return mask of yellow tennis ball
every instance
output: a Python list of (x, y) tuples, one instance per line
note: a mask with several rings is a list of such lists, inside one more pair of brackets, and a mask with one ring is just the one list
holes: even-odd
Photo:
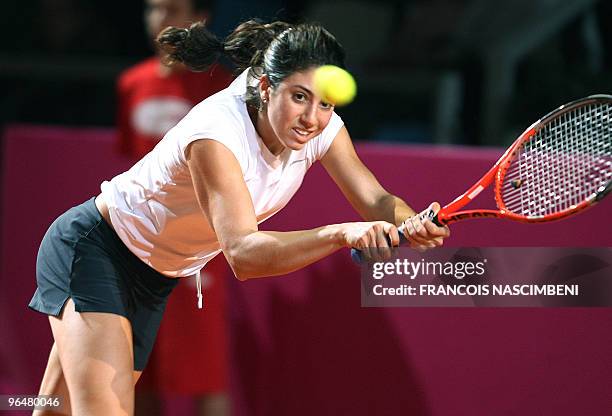
[(323, 100), (336, 106), (340, 106), (348, 104), (354, 99), (357, 89), (356, 82), (350, 73), (339, 67), (332, 65), (324, 65), (316, 69), (314, 75), (314, 86), (317, 94), (321, 96)]

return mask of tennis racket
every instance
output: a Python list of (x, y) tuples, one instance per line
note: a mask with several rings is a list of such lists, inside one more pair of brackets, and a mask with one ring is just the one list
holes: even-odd
[[(534, 123), (521, 134), (487, 173), (464, 193), (445, 206), (434, 216), (432, 212), (422, 213), (438, 225), (447, 225), (462, 220), (476, 218), (503, 218), (526, 223), (536, 223), (558, 220), (580, 212), (602, 200), (612, 190), (612, 95), (593, 95), (561, 106)], [(493, 185), (496, 209), (461, 210), (489, 185)], [(352, 254), (354, 261), (361, 262), (361, 252), (353, 248)]]

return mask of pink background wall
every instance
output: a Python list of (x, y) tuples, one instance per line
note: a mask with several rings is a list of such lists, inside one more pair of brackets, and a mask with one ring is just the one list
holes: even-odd
[[(242, 283), (228, 276), (232, 349), (232, 393), (235, 415), (390, 414), (433, 415), (469, 414), (474, 415), (600, 415), (612, 407), (612, 353), (612, 308), (556, 309), (360, 308), (359, 269), (351, 263), (346, 249), (301, 271), (284, 277)], [(112, 150), (113, 131), (14, 126), (4, 131), (2, 189), (0, 327), (0, 394), (35, 394), (52, 340), (46, 318), (26, 308), (35, 286), (35, 260), (38, 243), (55, 216), (98, 192), (100, 182), (130, 166)], [(390, 191), (402, 196), (418, 209), (433, 200), (448, 202), (480, 176), (501, 153), (501, 149), (477, 149), (360, 145), (357, 152)], [(612, 226), (608, 220), (612, 206), (611, 198), (584, 214), (555, 224), (526, 225), (490, 220), (456, 223), (448, 246), (612, 246)], [(333, 222), (358, 219), (321, 167), (316, 165), (308, 175), (302, 189), (287, 208), (261, 227), (284, 230), (313, 227)]]

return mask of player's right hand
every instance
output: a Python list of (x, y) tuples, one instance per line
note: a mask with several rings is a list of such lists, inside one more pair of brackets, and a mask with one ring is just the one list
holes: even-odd
[(409, 243), (410, 247), (420, 252), (423, 252), (431, 248), (443, 246), (443, 239), (449, 237), (450, 231), (447, 226), (437, 226), (429, 219), (434, 217), (440, 210), (440, 204), (434, 201), (429, 207), (418, 214), (406, 219), (400, 227), (404, 230), (404, 234)]
[(377, 261), (384, 260), (390, 258), (392, 254), (392, 249), (389, 244), (389, 239), (393, 247), (398, 246), (400, 241), (397, 227), (390, 223), (383, 221), (376, 221), (372, 222), (363, 222), (347, 223), (343, 224), (342, 232), (342, 236), (347, 246), (360, 250), (368, 260)]

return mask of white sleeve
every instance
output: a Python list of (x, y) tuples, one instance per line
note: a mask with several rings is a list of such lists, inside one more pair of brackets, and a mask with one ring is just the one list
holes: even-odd
[(247, 151), (245, 148), (245, 133), (240, 121), (235, 119), (235, 115), (231, 112), (216, 108), (212, 106), (208, 106), (191, 112), (176, 126), (176, 132), (180, 150), (181, 157), (184, 158), (185, 150), (189, 144), (196, 140), (205, 139), (214, 140), (222, 144), (232, 152), (240, 164), (243, 171), (246, 171), (247, 163)]
[(322, 159), (326, 153), (340, 130), (344, 124), (343, 120), (334, 112), (333, 113), (331, 119), (326, 127), (319, 136), (312, 141), (313, 149), (313, 161)]

